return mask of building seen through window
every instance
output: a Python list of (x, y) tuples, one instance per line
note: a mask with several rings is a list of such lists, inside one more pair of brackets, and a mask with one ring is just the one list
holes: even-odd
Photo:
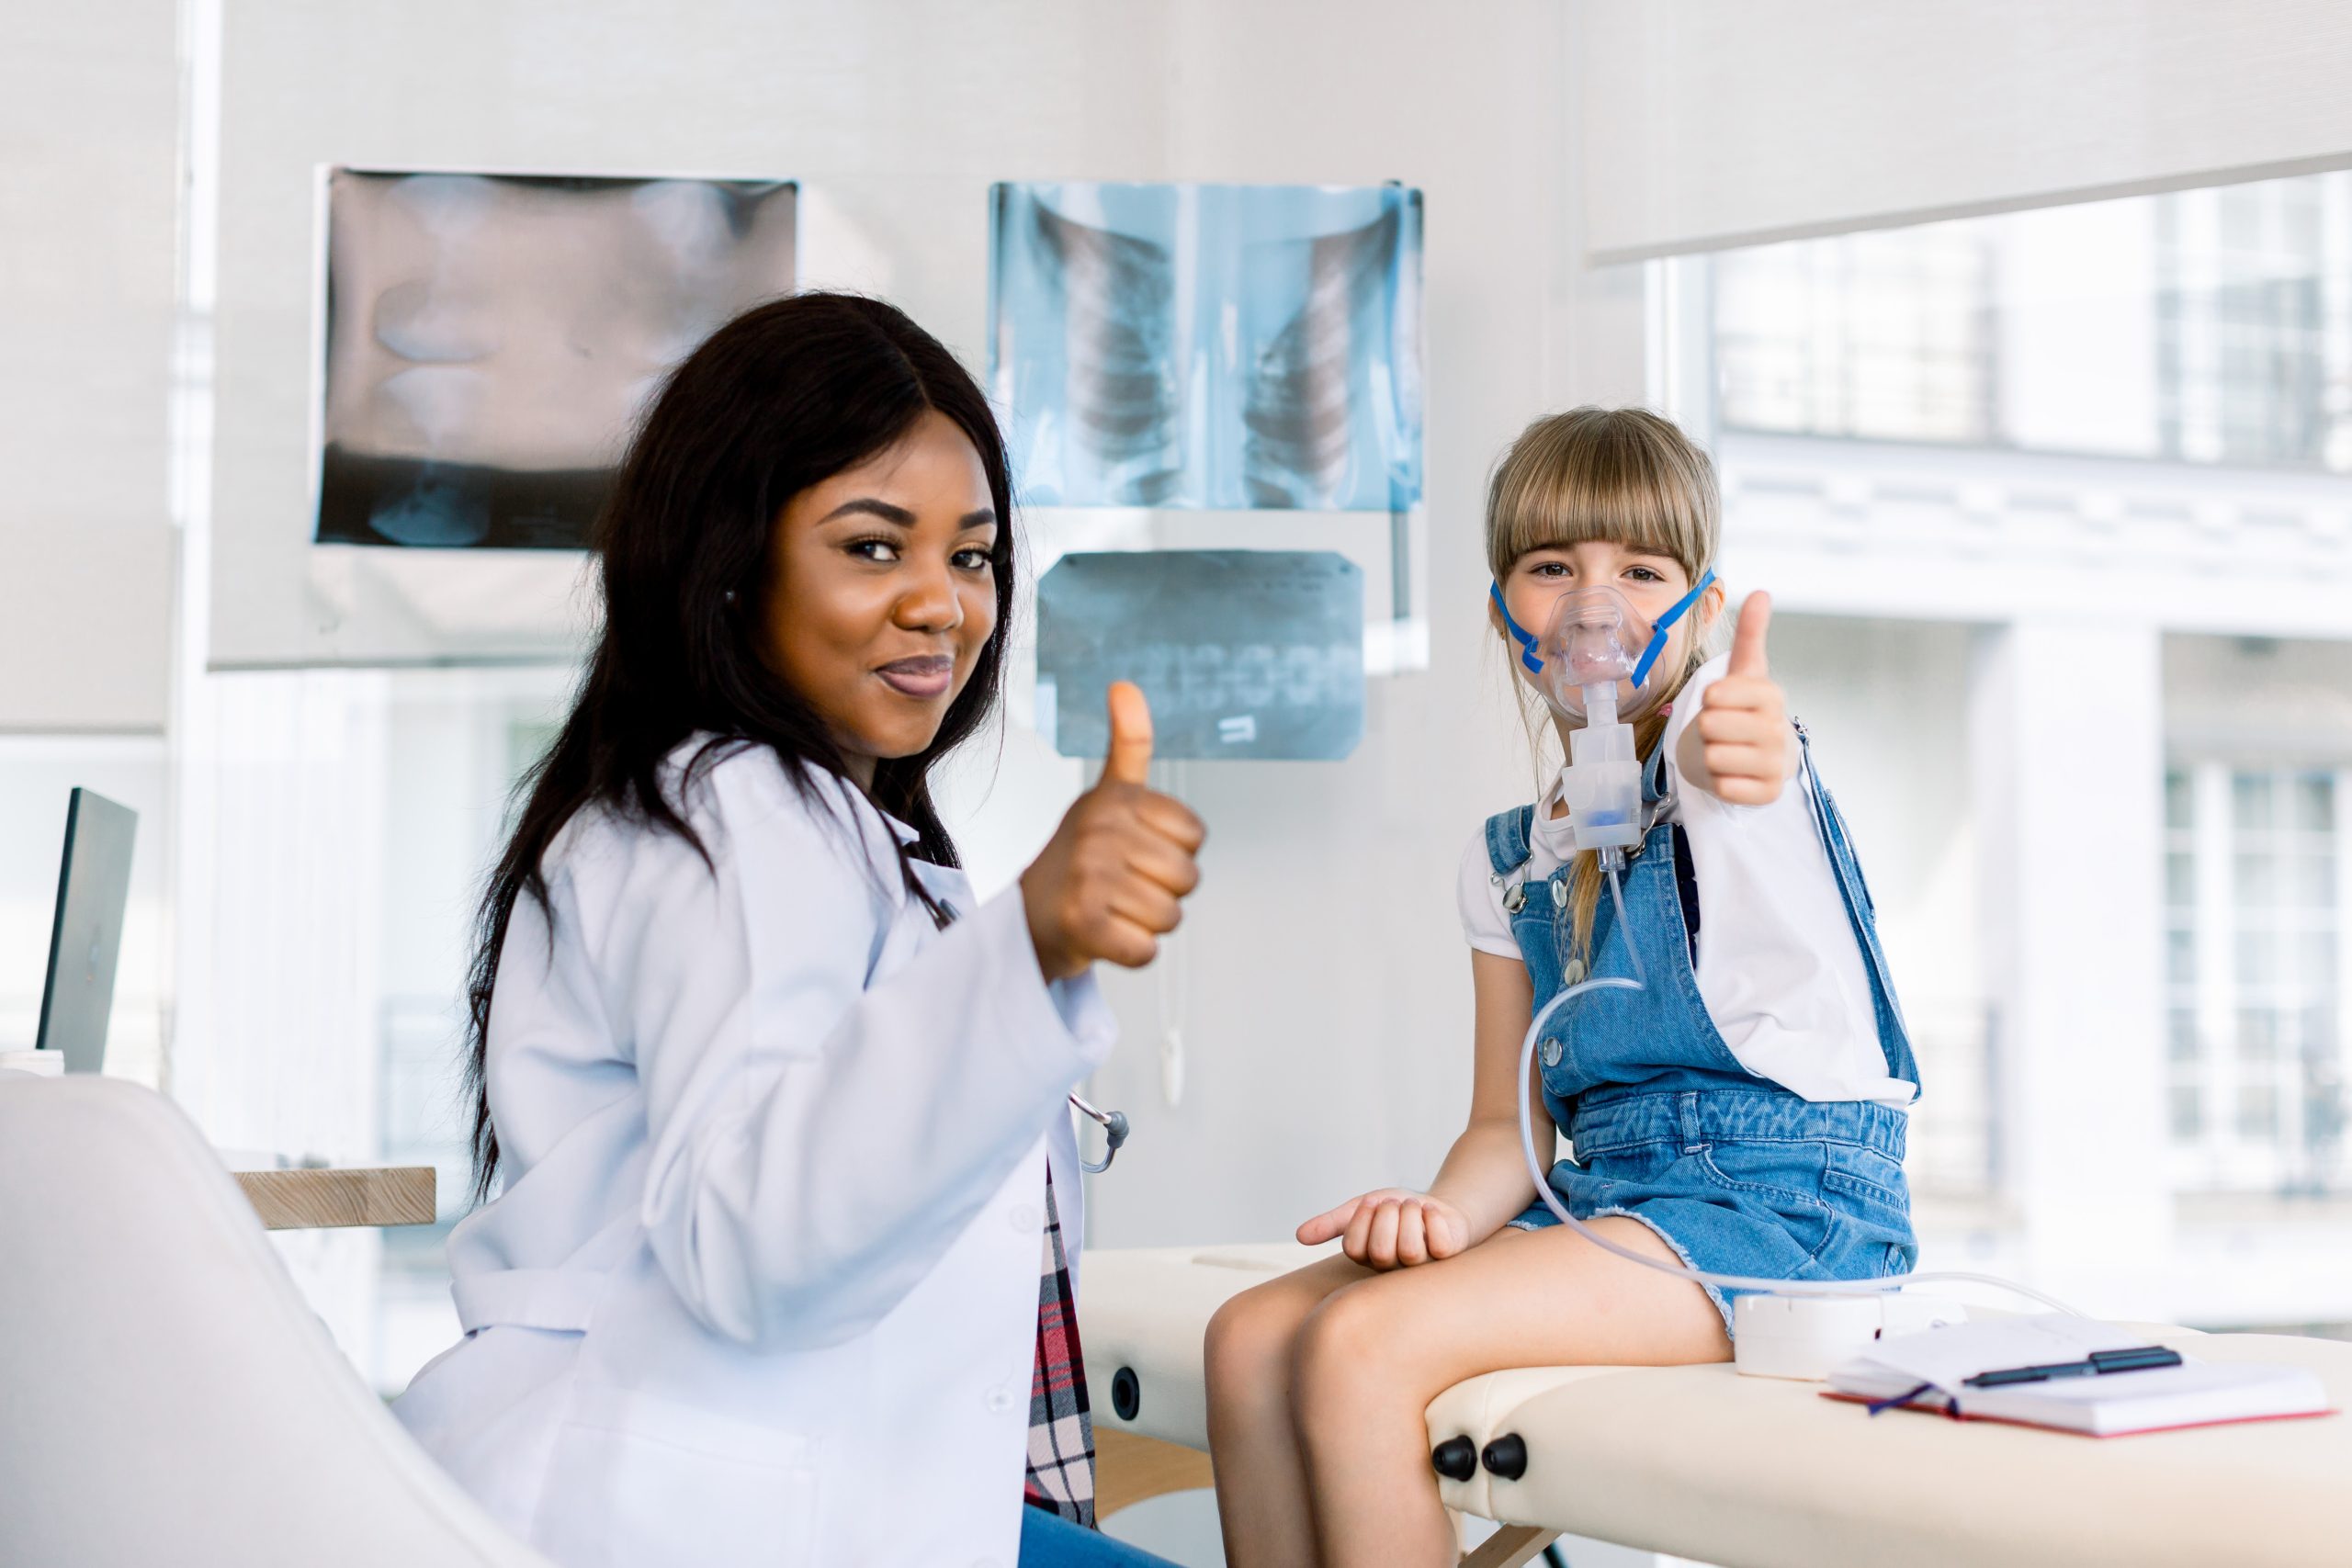
[(2346, 841), (2338, 828), (2345, 791), (2338, 773), (2208, 763), (2176, 767), (2166, 774), (2166, 904), (2170, 1133), (2184, 1185), (2324, 1191), (2345, 1184), (2346, 1066), (2339, 1018), (2343, 1009), (2340, 890), (2346, 874)]
[(2352, 171), (1782, 243), (1724, 254), (1713, 263), (1718, 416), (1726, 429), (2352, 472)]

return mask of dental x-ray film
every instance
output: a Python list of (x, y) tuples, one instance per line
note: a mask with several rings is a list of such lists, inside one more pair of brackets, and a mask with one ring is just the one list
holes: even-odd
[(1155, 757), (1180, 759), (1337, 760), (1351, 755), (1362, 736), (1364, 702), (1363, 572), (1336, 551), (1213, 550), (1067, 554), (1044, 575), (1038, 590), (1036, 722), (1062, 756), (1101, 758), (1108, 746), (1107, 688), (1114, 680), (1136, 682), (1152, 705)]
[(1402, 512), (1419, 502), (1421, 486), (1421, 193), (1396, 186), (1347, 187), (1053, 182), (993, 187), (990, 354), (991, 391), (1011, 420), (1015, 479), (1026, 500), (1041, 505)]
[(322, 433), (314, 538), (321, 543), (439, 547), (583, 548), (633, 422), (663, 375), (709, 333), (741, 310), (795, 288), (797, 186), (789, 182), (379, 172), (340, 168), (328, 172)]

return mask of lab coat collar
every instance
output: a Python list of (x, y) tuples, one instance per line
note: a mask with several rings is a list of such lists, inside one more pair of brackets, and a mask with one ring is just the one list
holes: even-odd
[(854, 819), (868, 813), (885, 826), (900, 844), (911, 846), (920, 844), (921, 835), (917, 829), (881, 807), (869, 794), (844, 773), (823, 775)]

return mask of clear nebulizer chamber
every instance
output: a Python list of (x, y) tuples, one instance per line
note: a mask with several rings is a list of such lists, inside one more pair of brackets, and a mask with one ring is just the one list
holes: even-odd
[(1634, 675), (1638, 663), (1622, 596), (1600, 588), (1564, 594), (1555, 606), (1541, 651), (1548, 698), (1566, 714), (1583, 722), (1570, 733), (1568, 766), (1563, 774), (1562, 794), (1577, 849), (1600, 852), (1605, 864), (1619, 865), (1642, 837), (1641, 769), (1632, 726), (1619, 717), (1619, 686)]

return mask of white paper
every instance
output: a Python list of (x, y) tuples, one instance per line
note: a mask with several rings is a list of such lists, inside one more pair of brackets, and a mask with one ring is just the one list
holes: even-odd
[(1887, 1338), (1832, 1374), (1832, 1385), (1841, 1391), (1886, 1396), (1925, 1383), (1949, 1395), (1959, 1395), (1967, 1378), (1987, 1371), (2026, 1366), (2085, 1360), (2092, 1351), (2136, 1348), (2146, 1343), (2144, 1336), (2109, 1324), (2057, 1313), (2014, 1318), (1973, 1321)]

